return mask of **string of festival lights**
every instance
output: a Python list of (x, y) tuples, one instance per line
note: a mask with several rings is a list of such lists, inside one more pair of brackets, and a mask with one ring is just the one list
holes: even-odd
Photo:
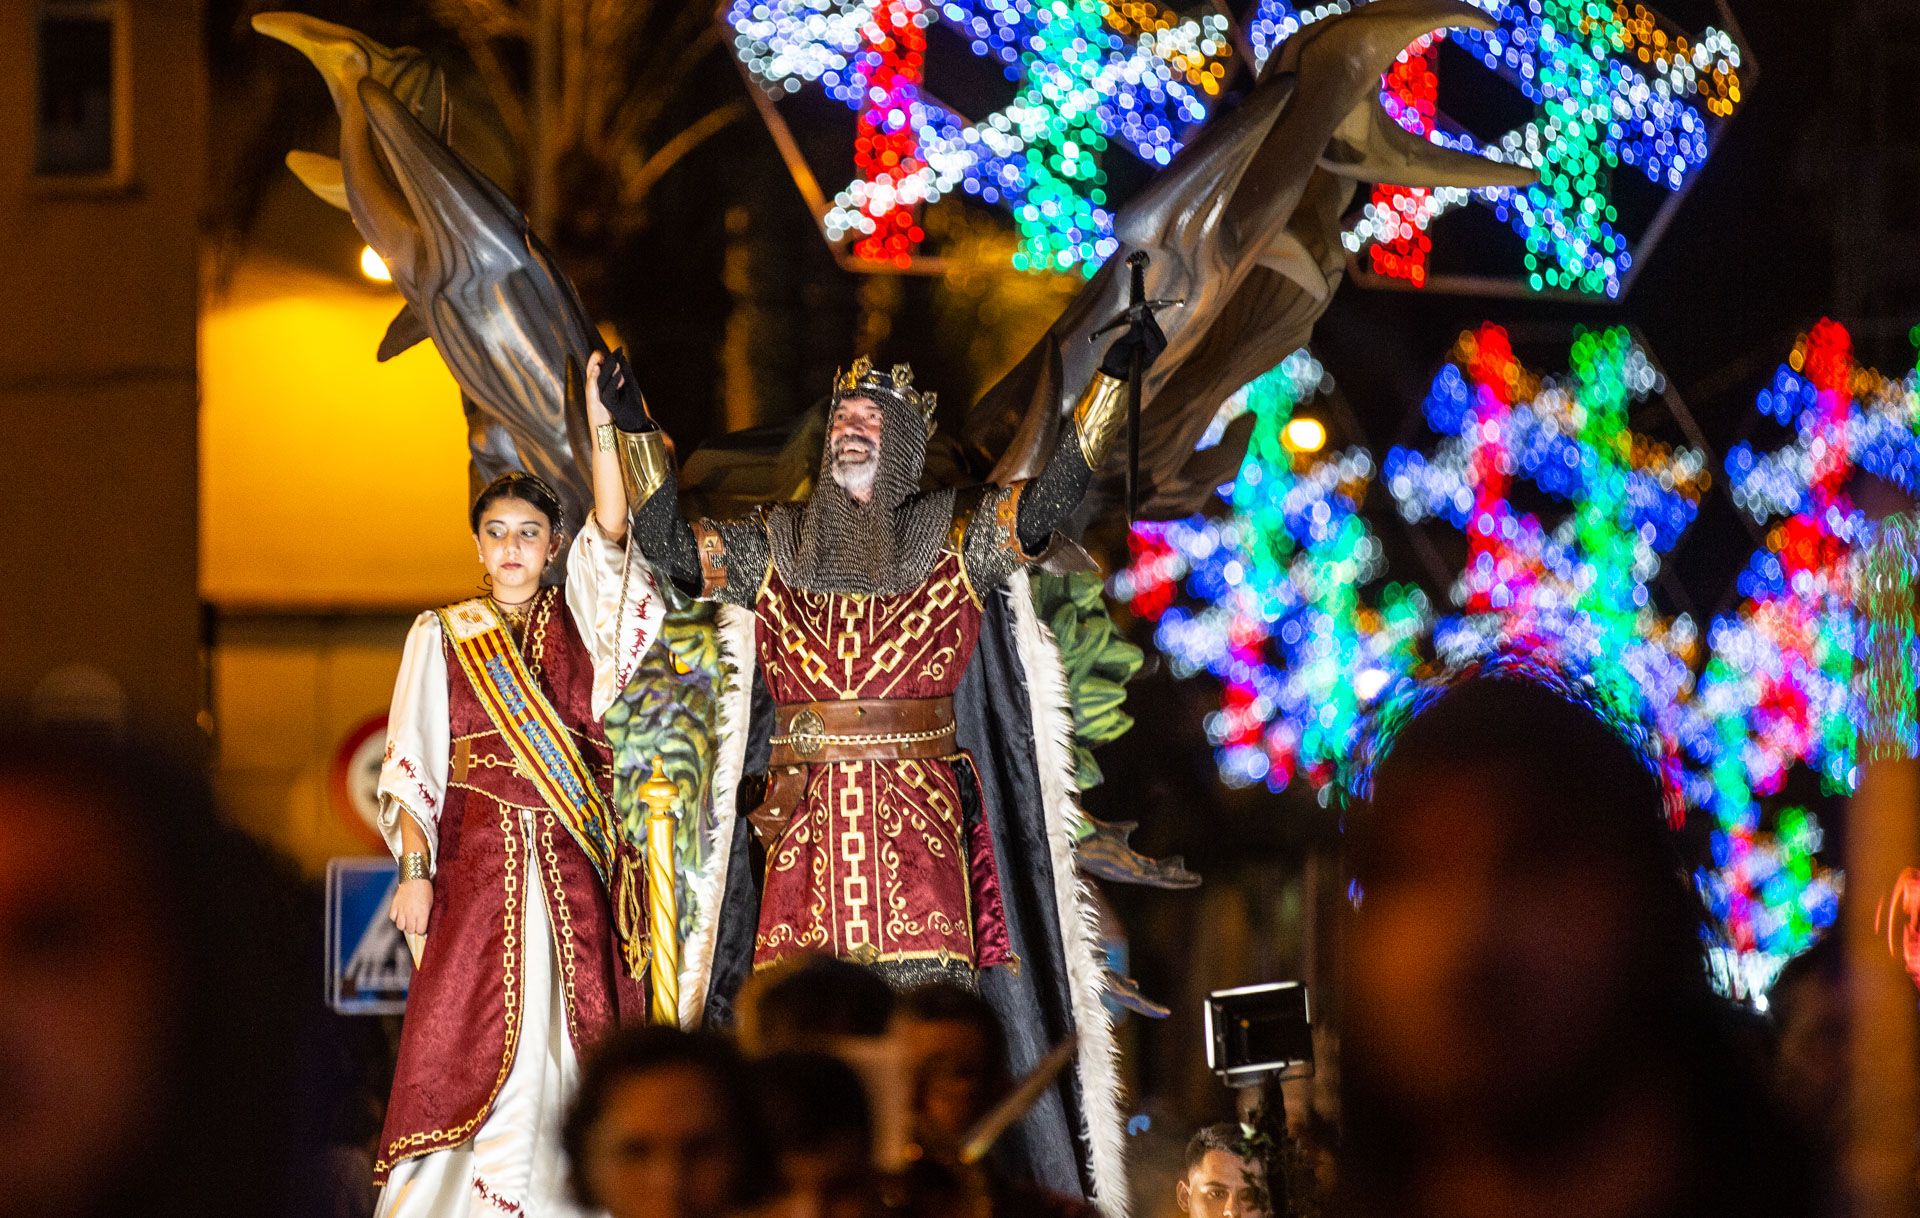
[[(1114, 579), (1114, 592), (1155, 625), (1155, 641), (1179, 676), (1207, 671), (1222, 684), (1221, 707), (1204, 723), (1224, 782), (1282, 790), (1301, 777), (1325, 797), (1339, 764), (1357, 745), (1363, 714), (1385, 690), (1407, 678), (1417, 660), (1414, 644), (1428, 628), (1431, 608), (1417, 587), (1388, 584), (1371, 604), (1362, 592), (1384, 573), (1384, 551), (1358, 511), (1375, 468), (1363, 448), (1307, 460), (1288, 449), (1287, 428), (1297, 408), (1332, 388), (1322, 366), (1302, 350), (1228, 400), (1206, 439), (1216, 441), (1230, 418), (1249, 413), (1255, 418), (1245, 459), (1233, 483), (1221, 490), (1230, 515), (1136, 524), (1131, 539), (1133, 562)], [(1196, 609), (1174, 603), (1182, 587)]]
[[(1383, 82), (1383, 101), (1402, 126), (1439, 144), (1536, 169), (1540, 182), (1528, 188), (1418, 190), (1382, 185), (1344, 238), (1350, 252), (1364, 252), (1374, 273), (1421, 288), (1429, 281), (1433, 221), (1476, 200), (1486, 205), (1523, 240), (1524, 281), (1531, 288), (1618, 297), (1636, 257), (1630, 239), (1619, 230), (1612, 180), (1620, 165), (1638, 170), (1669, 194), (1683, 190), (1708, 159), (1713, 133), (1742, 103), (1742, 49), (1728, 32), (1709, 27), (1695, 40), (1677, 32), (1647, 6), (1586, 0), (1470, 0), (1499, 21), (1494, 31), (1456, 30), (1435, 35), (1405, 52)], [(1449, 39), (1535, 106), (1534, 118), (1495, 139), (1481, 142), (1436, 111), (1439, 63), (1436, 46)], [(1305, 26), (1358, 6), (1343, 2), (1300, 7), (1282, 0), (1261, 0), (1248, 22), (1248, 39), (1259, 66), (1290, 36)]]
[[(836, 193), (824, 221), (830, 240), (849, 241), (861, 259), (906, 266), (923, 240), (919, 211), (956, 190), (1011, 211), (1021, 239), (1015, 263), (1020, 269), (1090, 272), (1116, 248), (1104, 157), (1115, 142), (1153, 167), (1168, 164), (1227, 84), (1233, 44), (1228, 17), (1214, 11), (1188, 17), (1153, 0), (734, 0), (726, 12), (739, 62), (776, 99), (813, 85), (858, 113), (854, 178)], [(1578, 0), (1473, 0), (1500, 22), (1494, 31), (1457, 31), (1425, 37), (1402, 55), (1383, 80), (1382, 101), (1403, 126), (1440, 144), (1537, 169), (1537, 186), (1476, 191), (1379, 186), (1344, 240), (1376, 274), (1420, 288), (1429, 281), (1434, 221), (1478, 200), (1521, 237), (1524, 281), (1529, 288), (1618, 296), (1636, 257), (1613, 202), (1613, 174), (1625, 165), (1670, 193), (1682, 191), (1708, 158), (1714, 131), (1742, 104), (1743, 51), (1729, 33), (1711, 28), (1690, 40), (1645, 6)], [(1439, 42), (1449, 38), (1535, 107), (1534, 118), (1493, 140), (1480, 141), (1438, 112)], [(971, 55), (994, 63), (1020, 89), (1006, 108), (972, 122), (924, 92), (927, 28), (936, 21), (958, 33)], [(1242, 26), (1257, 71), (1291, 33), (1357, 6), (1344, 1), (1301, 7), (1282, 0), (1260, 0)]]
[[(922, 240), (917, 210), (957, 190), (1011, 210), (1022, 239), (1015, 265), (1032, 270), (1092, 270), (1116, 248), (1101, 158), (1114, 140), (1151, 165), (1167, 165), (1185, 132), (1205, 120), (1222, 87), (1231, 46), (1227, 18), (1214, 12), (1188, 18), (1150, 0), (1090, 3), (1072, 0), (735, 0), (726, 13), (738, 59), (757, 83), (775, 100), (814, 85), (861, 115), (855, 178), (836, 194), (824, 222), (831, 241), (851, 240), (858, 256), (904, 266)], [(1020, 89), (1006, 108), (971, 122), (924, 92), (925, 29), (937, 19), (960, 35), (973, 56), (994, 61)]]
[(1769, 532), (1740, 580), (1741, 606), (1715, 623), (1687, 746), (1703, 763), (1695, 800), (1714, 811), (1713, 869), (1702, 874), (1703, 890), (1750, 982), (1763, 982), (1780, 961), (1805, 948), (1836, 916), (1840, 881), (1816, 859), (1822, 832), (1816, 816), (1799, 806), (1783, 809), (1769, 831), (1763, 801), (1780, 795), (1795, 765), (1814, 771), (1828, 795), (1850, 792), (1857, 783), (1857, 728), (1867, 710), (1855, 672), (1866, 642), (1853, 559), (1873, 539), (1873, 521), (1853, 503), (1848, 487), (1864, 472), (1913, 494), (1920, 451), (1920, 390), (1912, 373), (1897, 382), (1857, 364), (1847, 328), (1825, 319), (1803, 336), (1756, 403), (1761, 414), (1793, 430), (1791, 442), (1768, 454), (1738, 444), (1726, 459), (1732, 497), (1739, 508)]

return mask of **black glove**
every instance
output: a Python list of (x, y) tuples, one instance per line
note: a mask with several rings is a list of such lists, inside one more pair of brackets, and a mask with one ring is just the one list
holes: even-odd
[(604, 355), (598, 372), (597, 385), (602, 404), (606, 407), (617, 428), (624, 432), (637, 433), (654, 430), (656, 425), (647, 412), (644, 400), (634, 379), (630, 363), (623, 348), (618, 348)]
[(1144, 370), (1166, 349), (1167, 339), (1153, 316), (1149, 313), (1142, 322), (1129, 327), (1110, 344), (1100, 364), (1099, 372), (1115, 379), (1124, 380), (1130, 375), (1132, 357), (1137, 350), (1140, 355), (1140, 366)]

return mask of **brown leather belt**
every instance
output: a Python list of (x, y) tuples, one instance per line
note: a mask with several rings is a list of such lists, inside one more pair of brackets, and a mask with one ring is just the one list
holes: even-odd
[(955, 724), (952, 697), (920, 699), (870, 699), (799, 703), (777, 706), (771, 761), (772, 765), (807, 765), (846, 761), (923, 759), (950, 756), (955, 752)]
[(808, 766), (842, 761), (927, 759), (952, 756), (957, 752), (952, 697), (924, 699), (875, 699), (798, 703), (776, 707), (776, 724), (764, 799), (747, 814), (760, 838), (770, 846), (782, 837), (804, 794)]

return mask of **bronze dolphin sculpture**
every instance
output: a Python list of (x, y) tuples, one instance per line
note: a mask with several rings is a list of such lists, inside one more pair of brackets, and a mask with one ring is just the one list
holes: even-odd
[[(559, 490), (569, 521), (577, 526), (590, 496), (581, 455), (589, 451), (583, 412), (575, 401), (587, 356), (601, 343), (577, 295), (513, 202), (444, 138), (452, 123), (444, 84), (416, 50), (390, 50), (352, 30), (298, 14), (268, 13), (254, 17), (255, 29), (295, 46), (320, 70), (341, 118), (339, 175), (349, 213), (363, 238), (385, 261), (408, 305), (380, 348), (384, 359), (420, 336), (430, 337), (463, 393), (475, 481), (481, 483), (509, 469), (524, 468), (548, 480)], [(311, 187), (310, 171), (325, 181), (325, 157), (289, 160)]]
[(1300, 30), (1277, 51), (1246, 100), (1210, 123), (1115, 219), (1121, 245), (1023, 360), (970, 409), (963, 436), (975, 454), (993, 462), (994, 481), (1032, 476), (1051, 452), (1061, 423), (1100, 359), (1089, 336), (1127, 305), (1126, 258), (1137, 249), (1149, 253), (1148, 295), (1186, 302), (1160, 315), (1170, 345), (1145, 376), (1141, 445), (1141, 514), (1154, 519), (1190, 514), (1236, 468), (1240, 454), (1217, 449), (1195, 456), (1194, 446), (1227, 396), (1305, 344), (1344, 272), (1339, 222), (1361, 180), (1415, 186), (1527, 185), (1536, 179), (1530, 170), (1439, 147), (1401, 128), (1380, 105), (1380, 75), (1417, 38), (1447, 27), (1494, 28), (1491, 16), (1458, 0), (1375, 0)]

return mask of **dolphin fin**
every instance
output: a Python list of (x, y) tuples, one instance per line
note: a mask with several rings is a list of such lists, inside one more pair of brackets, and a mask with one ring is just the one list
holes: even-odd
[(348, 198), (339, 159), (302, 151), (290, 151), (285, 158), (286, 165), (311, 192), (327, 203), (343, 211), (349, 210)]
[(1536, 183), (1538, 174), (1526, 166), (1494, 161), (1482, 156), (1436, 145), (1399, 125), (1373, 95), (1344, 117), (1317, 164), (1328, 172), (1347, 179), (1412, 187), (1484, 188), (1493, 186), (1522, 187)]
[(398, 355), (430, 337), (428, 330), (418, 315), (410, 305), (405, 305), (394, 317), (383, 337), (376, 355), (377, 361), (384, 362)]
[(1330, 287), (1319, 261), (1291, 231), (1283, 230), (1257, 259), (1258, 264), (1277, 273), (1298, 286), (1316, 301), (1324, 301), (1330, 293)]

